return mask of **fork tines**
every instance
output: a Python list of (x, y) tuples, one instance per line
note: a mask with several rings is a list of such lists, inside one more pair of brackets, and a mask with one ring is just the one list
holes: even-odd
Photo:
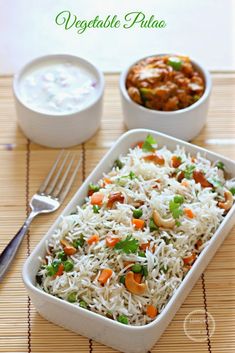
[(70, 152), (65, 152), (63, 149), (59, 154), (56, 160), (44, 181), (43, 182), (40, 187), (38, 193), (41, 194), (53, 197), (58, 199), (62, 202), (65, 198), (71, 187), (76, 177), (79, 167), (80, 167), (82, 158), (79, 158), (78, 162), (76, 162), (76, 156)]

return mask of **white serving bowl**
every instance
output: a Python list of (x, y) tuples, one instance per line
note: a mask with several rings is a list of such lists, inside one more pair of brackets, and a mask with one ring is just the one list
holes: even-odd
[[(100, 70), (86, 60), (72, 55), (62, 54), (50, 55), (43, 56), (31, 61), (22, 68), (20, 72), (15, 75), (13, 83), (13, 91), (15, 100), (15, 104), (19, 125), (21, 129), (28, 138), (34, 142), (42, 145), (55, 148), (68, 147), (82, 143), (91, 137), (99, 127), (102, 113), (102, 104), (104, 88), (104, 77)], [(69, 62), (87, 69), (95, 78), (97, 83), (95, 88), (97, 91), (95, 98), (85, 107), (69, 113), (60, 114), (52, 112), (48, 112), (44, 113), (37, 109), (32, 107), (23, 100), (20, 91), (20, 85), (22, 77), (26, 72), (46, 63), (55, 63), (53, 62), (62, 63)]]
[(159, 338), (168, 325), (202, 273), (217, 250), (226, 237), (235, 222), (235, 203), (211, 239), (207, 247), (204, 248), (192, 268), (169, 301), (163, 310), (154, 321), (144, 326), (128, 326), (77, 306), (46, 293), (39, 289), (35, 285), (35, 276), (41, 264), (39, 257), (44, 258), (46, 251), (46, 243), (58, 226), (61, 221), (61, 217), (70, 214), (79, 203), (80, 206), (87, 195), (88, 186), (90, 182), (96, 182), (102, 177), (104, 172), (108, 172), (119, 155), (127, 153), (130, 147), (145, 139), (148, 133), (152, 134), (157, 141), (159, 146), (167, 145), (172, 151), (178, 145), (183, 147), (194, 156), (199, 152), (204, 156), (212, 161), (216, 161), (220, 160), (225, 164), (226, 170), (231, 174), (231, 178), (235, 176), (235, 162), (216, 154), (188, 143), (154, 131), (148, 130), (140, 129), (138, 130), (132, 130), (124, 134), (118, 139), (110, 150), (99, 163), (76, 193), (60, 216), (52, 226), (48, 232), (32, 252), (23, 267), (23, 280), (30, 297), (38, 312), (44, 317), (50, 321), (75, 332), (96, 340), (115, 349), (128, 353), (143, 353), (148, 351)]
[[(198, 63), (190, 58), (190, 60), (195, 68), (202, 74), (205, 82), (205, 91), (200, 99), (189, 107), (175, 111), (161, 111), (149, 109), (134, 102), (129, 96), (126, 87), (126, 79), (130, 69), (134, 65), (147, 57), (138, 60), (132, 64), (124, 71), (122, 73), (120, 77), (120, 89), (124, 121), (128, 129), (143, 128), (151, 129), (168, 134), (177, 138), (188, 141), (193, 139), (200, 131), (206, 122), (209, 100), (212, 84), (210, 75), (208, 71)], [(169, 54), (156, 54), (155, 56), (160, 56), (167, 55)]]

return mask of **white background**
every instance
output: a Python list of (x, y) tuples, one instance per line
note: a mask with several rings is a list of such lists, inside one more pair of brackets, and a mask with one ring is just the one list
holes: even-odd
[[(92, 61), (104, 71), (109, 72), (119, 71), (135, 60), (149, 54), (168, 52), (178, 52), (188, 54), (203, 63), (211, 70), (235, 70), (235, 0), (86, 0), (0, 0), (0, 74), (11, 74), (20, 68), (24, 63), (37, 56), (50, 53), (69, 53), (84, 57)], [(55, 16), (63, 10), (70, 10), (72, 14), (76, 14), (79, 19), (92, 20), (97, 14), (102, 18), (110, 14), (123, 18), (129, 11), (144, 11), (147, 17), (153, 14), (159, 19), (164, 19), (167, 23), (167, 27), (163, 29), (141, 29), (135, 28), (127, 30), (121, 29), (88, 29), (84, 34), (78, 35), (75, 28), (65, 31), (62, 27), (55, 24)]]

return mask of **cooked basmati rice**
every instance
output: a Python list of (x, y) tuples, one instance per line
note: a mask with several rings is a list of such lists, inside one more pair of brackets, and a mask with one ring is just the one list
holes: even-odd
[[(154, 320), (146, 314), (147, 305), (151, 305), (157, 308), (158, 314), (162, 311), (192, 266), (183, 260), (193, 254), (197, 257), (210, 240), (224, 217), (224, 210), (218, 206), (218, 201), (224, 201), (224, 190), (234, 186), (234, 180), (225, 181), (223, 170), (199, 154), (193, 158), (181, 147), (177, 147), (173, 153), (165, 147), (158, 149), (156, 153), (164, 158), (164, 165), (159, 165), (153, 162), (146, 161), (142, 158), (154, 152), (145, 152), (141, 147), (137, 146), (130, 149), (127, 155), (120, 156), (121, 168), (114, 166), (111, 172), (105, 175), (98, 183), (104, 198), (101, 206), (95, 214), (90, 195), (82, 206), (78, 206), (74, 213), (63, 218), (59, 226), (47, 244), (47, 253), (37, 276), (37, 286), (44, 291), (64, 300), (68, 300), (69, 296), (74, 293), (73, 305), (82, 306), (92, 311), (119, 321), (120, 316), (125, 315), (130, 325), (144, 325)], [(173, 217), (168, 206), (177, 194), (183, 197), (183, 202), (180, 206), (181, 210), (189, 208), (193, 214), (193, 219), (181, 212), (174, 227), (170, 229), (159, 227), (155, 231), (150, 230), (149, 223), (155, 209), (164, 218)], [(73, 264), (73, 269), (60, 275), (48, 275), (48, 268), (64, 249), (60, 239), (65, 239), (71, 244), (80, 239), (82, 233), (85, 243), (78, 247), (76, 253), (67, 257)], [(142, 283), (145, 283), (147, 289), (144, 295), (132, 294), (120, 280), (136, 263), (147, 269), (147, 274), (142, 275)], [(138, 241), (139, 251), (144, 243), (149, 245), (144, 252), (127, 253), (114, 247), (105, 246), (107, 234), (124, 241), (129, 234)], [(204, 187), (191, 176), (183, 183), (177, 180), (177, 175), (193, 164), (196, 170), (203, 171), (205, 178), (215, 185), (214, 187)], [(137, 229), (132, 225), (133, 211), (136, 207), (142, 211), (141, 219), (146, 223), (143, 229)], [(124, 203), (117, 202), (111, 207), (107, 207), (108, 199), (114, 193), (121, 193), (124, 197)], [(112, 275), (103, 286), (99, 283), (99, 279), (102, 269), (112, 269)], [(172, 156), (177, 156), (181, 158), (181, 164), (176, 168), (172, 167)], [(88, 245), (87, 240), (94, 234), (99, 236), (99, 241)], [(108, 179), (108, 183), (103, 182)]]

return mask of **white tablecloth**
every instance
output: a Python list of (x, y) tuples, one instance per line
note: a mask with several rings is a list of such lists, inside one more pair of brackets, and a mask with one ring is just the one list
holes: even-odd
[[(104, 72), (114, 72), (119, 71), (133, 61), (146, 55), (165, 52), (175, 52), (186, 53), (202, 62), (211, 70), (235, 70), (235, 1), (231, 0), (150, 0), (146, 1), (140, 0), (50, 0), (0, 0), (0, 74), (11, 74), (32, 58), (49, 53), (69, 53), (84, 57), (90, 60), (100, 67)], [(93, 19), (97, 14), (101, 18), (105, 18), (108, 14), (116, 15), (121, 19), (130, 11), (143, 11), (148, 18), (152, 13), (157, 19), (164, 19), (167, 24), (166, 28), (160, 29), (141, 29), (136, 27), (129, 29), (89, 29), (82, 34), (77, 34), (75, 28), (65, 31), (62, 27), (55, 24), (55, 16), (63, 10), (70, 10), (72, 14), (76, 14), (79, 19)]]

